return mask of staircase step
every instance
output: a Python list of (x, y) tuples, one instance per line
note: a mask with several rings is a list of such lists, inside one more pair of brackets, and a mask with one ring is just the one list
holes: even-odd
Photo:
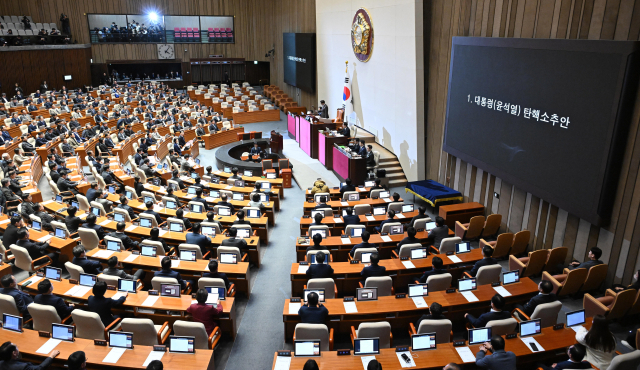
[(385, 169), (387, 173), (392, 173), (403, 172), (402, 167), (398, 166), (390, 166), (380, 165), (379, 168)]

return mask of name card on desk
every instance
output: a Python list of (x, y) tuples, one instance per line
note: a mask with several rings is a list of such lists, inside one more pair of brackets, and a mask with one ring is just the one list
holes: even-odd
[(49, 354), (57, 345), (61, 343), (61, 340), (57, 339), (49, 339), (48, 341), (43, 344), (40, 348), (36, 350), (36, 353), (45, 354)]
[[(526, 337), (524, 338), (520, 337), (520, 338), (527, 346), (532, 352), (540, 352), (545, 351), (543, 347), (532, 337)], [(533, 349), (535, 345), (536, 349)]]
[(340, 223), (344, 221), (340, 218), (333, 218), (334, 223)]
[(149, 363), (155, 360), (156, 360), (160, 361), (163, 357), (166, 351), (166, 347), (164, 346), (161, 347), (165, 347), (165, 351), (160, 351), (156, 350), (156, 346), (154, 346), (154, 350), (150, 352), (142, 366), (144, 367), (148, 366)]
[(343, 245), (347, 244), (351, 244), (351, 240), (347, 237), (346, 238), (342, 237), (343, 238), (340, 238)]
[(412, 299), (417, 309), (418, 308), (427, 308), (428, 306), (425, 300), (424, 301), (424, 297), (412, 297)]

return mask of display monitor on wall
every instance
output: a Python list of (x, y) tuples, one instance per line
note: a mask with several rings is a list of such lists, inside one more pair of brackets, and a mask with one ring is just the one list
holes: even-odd
[(309, 92), (314, 93), (316, 89), (316, 33), (283, 33), (284, 83), (298, 87), (303, 90)]
[(638, 42), (579, 40), (554, 40), (454, 37), (452, 46), (445, 134), (443, 150), (488, 172), (515, 186), (594, 224), (602, 224), (610, 215), (620, 171), (638, 80)]

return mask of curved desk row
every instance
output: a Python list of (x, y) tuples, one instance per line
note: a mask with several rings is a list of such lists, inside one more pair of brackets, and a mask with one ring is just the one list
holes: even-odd
[[(340, 236), (345, 229), (344, 220), (341, 214), (337, 217), (333, 216), (323, 218), (321, 222), (322, 225), (327, 225), (333, 236)], [(373, 234), (373, 226), (379, 226), (381, 222), (388, 219), (388, 215), (383, 215), (369, 216), (363, 215), (359, 215), (359, 224), (363, 225)], [(412, 211), (414, 212), (398, 213), (394, 218), (394, 222), (399, 222), (405, 224), (409, 223), (413, 217), (419, 215), (418, 211)], [(310, 217), (303, 217), (300, 220), (301, 235), (306, 235), (310, 225), (315, 224), (315, 219)]]

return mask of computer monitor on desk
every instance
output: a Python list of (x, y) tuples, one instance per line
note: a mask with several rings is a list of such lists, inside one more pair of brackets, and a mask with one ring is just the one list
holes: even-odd
[(46, 268), (45, 266), (45, 278), (46, 278), (50, 280), (61, 281), (61, 269), (59, 268), (51, 267), (47, 266)]
[(250, 232), (250, 230), (246, 228), (238, 228), (237, 231), (237, 237), (240, 238), (249, 238), (251, 237)]
[(541, 332), (541, 319), (535, 319), (533, 320), (520, 322), (519, 324), (519, 328), (520, 336), (523, 337), (538, 334), (542, 333)]
[(226, 288), (222, 287), (206, 286), (205, 288), (207, 291), (209, 295), (215, 295), (218, 299), (223, 300), (227, 299), (226, 298)]
[(119, 222), (124, 222), (125, 220), (125, 216), (123, 214), (119, 213), (114, 213), (114, 221)]
[(75, 327), (70, 325), (52, 323), (52, 330), (51, 335), (52, 339), (70, 342), (74, 342), (74, 335)]
[(201, 204), (191, 204), (190, 207), (190, 211), (193, 213), (202, 213), (203, 211), (203, 205)]
[(311, 239), (317, 234), (321, 235), (323, 239), (326, 239), (327, 237), (327, 230), (325, 229), (313, 229), (315, 230), (310, 230), (310, 237)]
[(428, 257), (428, 253), (427, 248), (412, 248), (410, 252), (411, 252), (411, 259), (423, 259)]
[(229, 216), (231, 215), (231, 211), (229, 207), (218, 207), (218, 215), (221, 216)]
[(569, 327), (575, 326), (582, 325), (586, 322), (585, 315), (585, 311), (586, 310), (582, 309), (581, 310), (571, 311), (573, 312), (568, 312), (566, 315), (566, 326)]
[(466, 279), (459, 279), (458, 282), (458, 291), (460, 292), (476, 290), (477, 289), (476, 278), (470, 278)]
[(181, 294), (181, 289), (179, 284), (161, 284), (160, 294), (161, 296), (170, 297), (175, 297), (179, 298)]
[(216, 230), (214, 226), (204, 226), (203, 224), (201, 232), (204, 235), (215, 237), (216, 233)]
[(373, 215), (376, 216), (385, 215), (386, 211), (386, 207), (384, 206), (375, 206), (377, 207), (373, 207)]
[(379, 338), (355, 338), (354, 341), (354, 355), (375, 355), (380, 353), (379, 342)]
[(130, 293), (136, 293), (136, 281), (134, 280), (119, 279), (118, 282), (118, 291), (122, 291)]
[(304, 301), (305, 303), (308, 302), (308, 295), (313, 292), (314, 294), (315, 292), (318, 296), (319, 297), (318, 302), (324, 302), (325, 300), (325, 290), (323, 289), (305, 289), (304, 292)]
[(180, 250), (180, 260), (183, 261), (187, 261), (191, 262), (196, 261), (196, 251), (192, 250)]
[(2, 325), (3, 329), (18, 332), (22, 332), (23, 323), (23, 319), (22, 317), (3, 313), (3, 318)]
[(192, 354), (195, 353), (195, 337), (181, 336), (170, 336), (168, 340), (169, 348), (169, 352), (176, 353)]
[(40, 231), (42, 230), (41, 223), (38, 221), (34, 220), (32, 221), (32, 225), (31, 227), (33, 230)]
[(114, 251), (121, 251), (122, 247), (122, 243), (121, 241), (107, 240), (107, 250)]
[(177, 205), (175, 201), (166, 201), (166, 208), (174, 210), (177, 209)]
[(226, 253), (222, 252), (221, 254), (220, 252), (220, 263), (227, 264), (237, 264), (237, 254), (235, 253)]
[(142, 227), (151, 228), (152, 226), (152, 222), (151, 220), (147, 218), (142, 218), (141, 216), (140, 221), (140, 226)]
[(80, 273), (79, 276), (79, 285), (87, 286), (89, 287), (93, 287), (97, 281), (97, 277), (96, 275)]
[(514, 270), (507, 272), (503, 273), (503, 285), (506, 285), (514, 283), (519, 282), (519, 270)]
[(412, 335), (411, 339), (412, 343), (411, 351), (429, 350), (436, 349), (436, 333), (425, 333), (423, 334), (416, 334)]
[(294, 355), (298, 357), (317, 357), (321, 356), (321, 351), (320, 340), (296, 340), (294, 343)]
[(470, 252), (471, 250), (470, 243), (468, 242), (464, 242), (462, 243), (457, 243), (456, 246), (456, 254), (460, 254)]
[(129, 349), (133, 349), (133, 333), (127, 332), (123, 332), (109, 331), (109, 347), (113, 347)]
[(468, 335), (469, 341), (469, 345), (480, 344), (490, 341), (492, 336), (491, 333), (491, 327), (483, 327), (485, 328), (469, 329)]

